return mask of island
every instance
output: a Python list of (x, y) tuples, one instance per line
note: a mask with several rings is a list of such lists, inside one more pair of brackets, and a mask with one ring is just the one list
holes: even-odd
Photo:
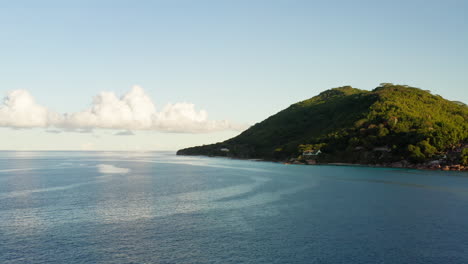
[(294, 104), (246, 130), (236, 137), (218, 143), (187, 148), (177, 151), (177, 155), (195, 155), (218, 156), (246, 159), (257, 159), (297, 164), (354, 164), (391, 167), (402, 167), (422, 169), (457, 170), (468, 170), (468, 106), (462, 102), (447, 100), (426, 90), (405, 85), (397, 85), (390, 83), (382, 83), (372, 91), (362, 90), (347, 86), (327, 90), (314, 97)]

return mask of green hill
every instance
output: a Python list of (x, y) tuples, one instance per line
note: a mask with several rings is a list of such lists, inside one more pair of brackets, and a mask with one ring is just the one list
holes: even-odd
[(468, 154), (468, 107), (463, 103), (449, 101), (438, 95), (433, 95), (428, 91), (402, 85), (396, 85), (385, 83), (371, 91), (356, 89), (348, 86), (327, 90), (312, 98), (296, 103), (246, 130), (238, 136), (220, 143), (183, 149), (178, 151), (177, 155), (194, 155), (227, 156), (239, 158), (255, 158), (271, 160), (305, 159), (302, 155), (304, 151), (320, 149), (322, 153), (313, 158), (320, 163), (340, 162), (370, 164), (406, 161), (413, 163), (421, 163), (432, 160), (441, 159), (448, 163), (466, 163)]

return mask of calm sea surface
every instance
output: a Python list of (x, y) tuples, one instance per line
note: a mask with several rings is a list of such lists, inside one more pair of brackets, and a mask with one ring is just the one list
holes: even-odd
[(376, 168), (283, 165), (273, 163), (197, 157), (178, 157), (171, 153), (158, 152), (138, 153), (114, 152), (0, 152), (0, 263), (290, 263), (468, 263), (468, 173)]

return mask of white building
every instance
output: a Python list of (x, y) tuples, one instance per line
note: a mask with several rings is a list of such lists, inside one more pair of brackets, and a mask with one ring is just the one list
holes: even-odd
[(304, 151), (302, 155), (305, 156), (316, 156), (322, 153), (321, 150), (317, 150), (315, 153), (313, 150), (308, 150), (310, 151)]

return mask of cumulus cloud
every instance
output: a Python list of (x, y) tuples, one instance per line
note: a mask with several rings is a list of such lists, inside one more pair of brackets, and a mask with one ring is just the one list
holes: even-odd
[(122, 129), (131, 129), (138, 130), (151, 128), (153, 122), (153, 118), (156, 113), (156, 109), (152, 101), (145, 93), (142, 88), (135, 86), (130, 92), (119, 98), (113, 92), (103, 92), (96, 96), (93, 101), (91, 107), (83, 111), (71, 114), (65, 119), (65, 125), (74, 128), (99, 128)]
[(126, 174), (130, 172), (130, 169), (126, 168), (122, 168), (107, 164), (98, 164), (97, 167), (99, 172), (103, 174)]
[(59, 124), (62, 120), (62, 116), (49, 110), (46, 108), (36, 103), (32, 95), (27, 90), (16, 90), (9, 92), (3, 101), (3, 105), (0, 106), (0, 126), (5, 127), (21, 128), (42, 127), (47, 127)]
[(212, 120), (208, 120), (208, 113), (204, 110), (197, 111), (194, 104), (188, 103), (176, 103), (174, 104), (167, 104), (160, 112), (156, 114), (153, 125), (154, 129), (169, 132), (179, 132), (190, 131), (196, 133), (224, 130), (236, 130), (240, 131), (244, 129), (242, 126), (232, 124), (232, 123), (226, 120), (218, 121)]
[(241, 125), (237, 125), (225, 120), (220, 121), (209, 120), (206, 110), (197, 110), (194, 104), (184, 103), (167, 104), (158, 112), (152, 100), (140, 86), (134, 86), (130, 91), (121, 97), (112, 92), (102, 92), (95, 96), (90, 107), (82, 111), (69, 114), (58, 114), (36, 103), (31, 94), (24, 90), (16, 90), (9, 93), (5, 98), (3, 104), (0, 108), (0, 126), (18, 128), (42, 127), (46, 128), (53, 127), (70, 131), (91, 131), (95, 128), (110, 129), (121, 129), (126, 131), (137, 130), (151, 130), (169, 132), (192, 133), (198, 133), (228, 130), (241, 131), (247, 127)]

